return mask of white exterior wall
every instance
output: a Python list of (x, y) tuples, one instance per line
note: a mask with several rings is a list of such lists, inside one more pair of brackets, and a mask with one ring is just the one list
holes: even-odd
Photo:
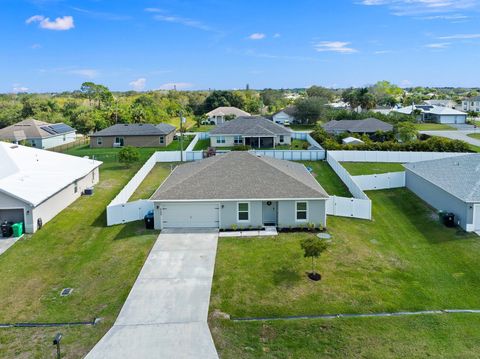
[(282, 111), (273, 116), (273, 122), (281, 124), (284, 124), (285, 122), (286, 121), (290, 121), (288, 122), (293, 123), (295, 120), (295, 118)]
[(462, 103), (462, 107), (464, 111), (473, 111), (480, 112), (480, 101), (476, 101), (464, 100)]
[(466, 123), (466, 115), (442, 115), (438, 116), (435, 116), (438, 118), (438, 122), (442, 124), (462, 124)]
[(69, 133), (63, 134), (46, 138), (40, 139), (29, 139), (28, 141), (33, 147), (43, 149), (47, 149), (55, 147), (73, 142), (76, 140), (76, 132), (71, 132)]

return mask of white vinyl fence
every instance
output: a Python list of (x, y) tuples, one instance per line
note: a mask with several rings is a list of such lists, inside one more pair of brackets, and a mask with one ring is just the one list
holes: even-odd
[(122, 224), (143, 219), (145, 215), (148, 211), (153, 210), (154, 205), (152, 201), (146, 200), (139, 200), (131, 202), (117, 204), (115, 205), (109, 205), (107, 208), (107, 225), (110, 226), (118, 224)]
[(398, 188), (405, 187), (405, 172), (391, 172), (391, 173), (368, 175), (352, 176), (352, 178), (359, 187), (363, 190), (376, 190)]
[(413, 152), (391, 151), (328, 151), (329, 155), (339, 162), (374, 162), (397, 163), (408, 163), (452, 157), (465, 155), (465, 153), (435, 152)]
[(263, 150), (252, 150), (257, 155), (267, 156), (278, 159), (296, 161), (319, 161), (325, 159), (325, 150)]

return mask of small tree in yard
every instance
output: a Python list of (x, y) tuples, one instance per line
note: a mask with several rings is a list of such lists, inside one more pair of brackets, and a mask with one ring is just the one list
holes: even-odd
[(127, 164), (131, 164), (135, 162), (139, 162), (140, 156), (138, 149), (133, 147), (127, 146), (122, 149), (119, 153), (119, 162), (122, 163)]
[(312, 260), (312, 272), (308, 273), (308, 277), (313, 280), (317, 281), (321, 279), (320, 274), (315, 272), (315, 260), (320, 257), (321, 253), (323, 253), (327, 248), (325, 241), (315, 236), (310, 236), (301, 241), (301, 247), (304, 252), (304, 257), (306, 258), (310, 257)]

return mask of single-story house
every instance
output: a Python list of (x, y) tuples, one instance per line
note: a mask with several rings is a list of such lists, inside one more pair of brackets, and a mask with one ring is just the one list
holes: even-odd
[(296, 111), (296, 107), (294, 106), (290, 106), (283, 109), (274, 114), (272, 117), (273, 122), (283, 125), (288, 124), (295, 123), (296, 121), (295, 115)]
[(347, 137), (342, 140), (342, 143), (346, 145), (356, 145), (365, 144), (363, 143), (365, 142), (360, 139), (353, 137)]
[(92, 188), (99, 180), (99, 168), (101, 162), (44, 150), (4, 142), (0, 142), (0, 160), (2, 164), (0, 172), (0, 222), (23, 222), (26, 233), (33, 233), (72, 203), (87, 189)]
[(10, 126), (0, 129), (0, 141), (6, 141), (14, 143), (25, 143), (33, 147), (43, 149), (47, 149), (70, 143), (76, 141), (76, 130), (69, 126), (63, 123), (52, 124), (34, 119), (26, 119)]
[(469, 111), (480, 112), (480, 96), (470, 98), (462, 100), (462, 107), (464, 111)]
[(245, 116), (252, 116), (247, 112), (242, 110), (235, 107), (219, 107), (211, 111), (206, 114), (207, 118), (208, 118), (206, 122), (210, 124), (218, 125), (224, 123), (229, 120), (234, 119), (238, 117)]
[(278, 145), (288, 145), (291, 143), (292, 131), (263, 117), (257, 116), (251, 116), (247, 117), (239, 117), (235, 119), (216, 126), (210, 133), (211, 147), (232, 147), (236, 145), (246, 145), (255, 148), (273, 148)]
[(444, 124), (462, 124), (466, 123), (467, 117), (467, 113), (454, 109), (442, 106), (428, 105), (412, 105), (393, 110), (396, 112), (409, 115), (414, 114), (414, 111), (418, 111), (419, 113), (416, 120), (423, 122), (439, 123)]
[(348, 133), (369, 134), (373, 134), (379, 131), (386, 132), (393, 131), (393, 125), (382, 121), (375, 118), (368, 118), (361, 120), (333, 120), (323, 125), (322, 126), (327, 133), (336, 134)]
[(226, 229), (235, 228), (257, 228), (267, 226), (276, 226), (280, 228), (299, 227), (312, 223), (318, 226), (326, 226), (326, 202), (329, 196), (303, 164), (259, 156), (249, 152), (233, 151), (226, 154), (219, 155), (196, 162), (178, 165), (150, 199), (154, 202), (154, 221), (156, 229), (197, 227)]
[(457, 102), (453, 100), (445, 100), (436, 99), (432, 100), (427, 100), (423, 102), (427, 105), (428, 105), (445, 107), (453, 109), (457, 109), (455, 108), (460, 107), (457, 103)]
[(125, 146), (142, 147), (167, 147), (173, 140), (175, 135), (176, 129), (174, 126), (164, 123), (158, 124), (117, 124), (99, 131), (91, 135), (90, 148), (111, 147), (121, 147)]
[(454, 213), (460, 227), (467, 231), (480, 231), (480, 154), (470, 154), (467, 155), (436, 160), (425, 161), (405, 164), (406, 172), (406, 187), (434, 208), (438, 210)]

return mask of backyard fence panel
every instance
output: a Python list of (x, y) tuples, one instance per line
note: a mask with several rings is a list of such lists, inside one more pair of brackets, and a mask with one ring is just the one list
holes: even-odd
[(198, 135), (195, 135), (194, 139), (190, 142), (189, 146), (185, 149), (186, 152), (193, 151), (200, 138), (200, 134), (196, 134)]
[(376, 162), (399, 163), (406, 163), (446, 158), (465, 155), (465, 153), (437, 152), (413, 152), (391, 151), (328, 151), (329, 154), (339, 162)]
[(389, 173), (370, 175), (352, 176), (353, 179), (362, 190), (378, 190), (385, 189), (398, 188), (405, 187), (405, 172), (393, 172)]
[(332, 156), (329, 151), (327, 154), (327, 161), (336, 174), (337, 174), (347, 187), (351, 193), (355, 198), (368, 200), (367, 196), (352, 178), (348, 171)]
[(371, 220), (371, 210), (372, 204), (371, 200), (367, 199), (349, 198), (343, 197), (331, 196), (329, 200), (327, 200), (327, 214), (329, 215), (355, 218)]
[[(182, 157), (181, 155), (181, 151), (157, 151), (154, 155), (156, 159), (156, 162), (180, 162)], [(185, 160), (185, 156), (184, 155), (184, 158)], [(185, 150), (184, 153), (185, 154)]]
[(127, 203), (112, 205), (107, 206), (107, 224), (108, 226), (127, 223), (139, 220), (142, 220), (149, 210), (153, 210), (154, 205), (152, 201), (147, 200), (140, 200), (132, 202)]

